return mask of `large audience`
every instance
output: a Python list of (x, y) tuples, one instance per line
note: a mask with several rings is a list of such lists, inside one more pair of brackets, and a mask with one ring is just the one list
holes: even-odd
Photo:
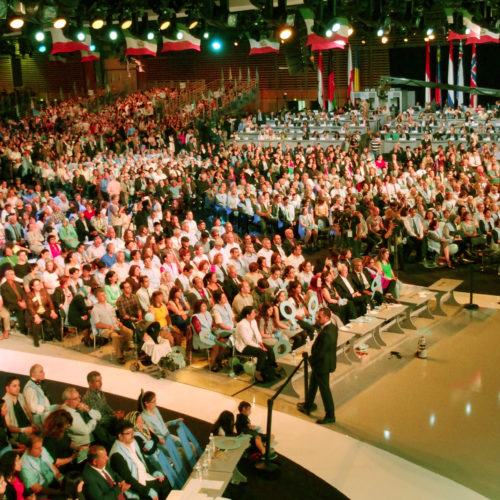
[[(218, 372), (234, 353), (257, 359), (255, 377), (259, 382), (279, 377), (273, 345), (286, 340), (294, 350), (315, 336), (314, 309), (328, 306), (336, 324), (348, 323), (384, 301), (396, 302), (401, 284), (394, 271), (412, 263), (451, 268), (474, 260), (477, 248), (498, 250), (500, 236), (498, 119), (500, 107), (451, 110), (409, 109), (401, 113), (384, 107), (370, 112), (363, 101), (357, 109), (332, 112), (270, 113), (257, 112), (241, 117), (225, 116), (216, 123), (207, 122), (207, 105), (170, 114), (155, 110), (156, 99), (164, 99), (168, 88), (126, 96), (94, 113), (80, 103), (68, 100), (20, 120), (0, 124), (0, 211), (1, 339), (8, 340), (12, 326), (39, 345), (41, 340), (62, 340), (71, 326), (82, 335), (82, 342), (90, 346), (110, 342), (116, 361), (122, 365), (136, 348), (145, 364), (163, 365), (180, 345), (188, 361), (195, 351), (209, 351), (208, 369)], [(111, 451), (111, 463), (119, 478), (114, 487), (122, 493), (135, 486), (140, 498), (163, 496), (162, 479), (140, 469), (138, 485), (125, 474), (127, 463), (113, 457), (130, 444), (129, 435), (142, 432), (151, 446), (146, 452), (159, 468), (161, 461), (154, 450), (166, 450), (166, 423), (154, 425), (154, 393), (143, 400), (143, 408), (125, 423), (108, 407), (99, 407), (100, 419), (94, 419), (91, 410), (101, 404), (88, 393), (81, 403), (76, 389), (65, 390), (64, 405), (42, 423), (34, 418), (48, 407), (34, 386), (23, 391), (30, 413), (22, 416), (16, 401), (22, 405), (18, 379), (9, 381), (5, 409), (17, 451), (25, 451), (22, 468), (14, 457), (5, 477), (21, 477), (27, 491), (47, 496), (62, 469), (72, 464), (81, 445), (89, 445), (89, 434), (100, 434), (88, 452), (87, 463), (99, 472)], [(68, 454), (44, 467), (48, 438), (56, 455), (65, 448)], [(48, 477), (43, 485), (32, 471), (24, 473), (24, 463), (35, 462)], [(169, 462), (161, 474), (183, 477), (182, 463)], [(57, 433), (78, 426), (68, 442), (58, 441)], [(242, 143), (238, 136), (246, 132), (259, 134), (257, 142)], [(391, 153), (382, 154), (382, 141), (392, 141)], [(293, 128), (300, 136), (298, 141), (286, 141)], [(419, 136), (412, 148), (399, 143)], [(82, 420), (74, 411), (81, 408), (89, 415)], [(369, 123), (381, 124), (381, 131), (371, 131)], [(300, 139), (317, 143), (301, 146)]]

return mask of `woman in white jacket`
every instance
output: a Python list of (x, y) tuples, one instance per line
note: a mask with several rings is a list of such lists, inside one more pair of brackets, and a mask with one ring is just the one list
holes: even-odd
[(254, 307), (250, 306), (245, 306), (241, 312), (241, 319), (237, 325), (235, 333), (235, 348), (239, 353), (257, 358), (257, 363), (255, 377), (257, 381), (262, 382), (266, 379), (270, 379), (279, 377), (275, 369), (275, 362), (274, 351), (270, 348), (268, 349), (263, 343), (256, 319), (256, 311)]

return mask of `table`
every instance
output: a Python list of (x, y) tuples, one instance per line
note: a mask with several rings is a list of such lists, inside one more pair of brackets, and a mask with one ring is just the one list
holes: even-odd
[(408, 285), (404, 285), (403, 292), (399, 298), (398, 296), (398, 301), (403, 304), (409, 306), (409, 312), (402, 324), (403, 328), (406, 328), (416, 330), (417, 328), (413, 322), (411, 317), (417, 315), (427, 318), (432, 319), (434, 318), (429, 309), (429, 301), (435, 297), (436, 293), (421, 287)]
[(446, 316), (446, 313), (442, 310), (441, 305), (441, 300), (447, 293), (449, 296), (445, 303), (449, 305), (460, 306), (460, 305), (456, 300), (454, 296), (454, 291), (457, 287), (463, 283), (463, 280), (459, 280), (446, 278), (442, 278), (430, 286), (429, 285), (429, 289), (436, 292), (436, 307), (432, 314), (443, 316)]
[(399, 304), (391, 304), (389, 305), (384, 305), (379, 309), (375, 309), (369, 312), (368, 311), (368, 316), (377, 318), (381, 319), (385, 321), (385, 323), (381, 329), (398, 333), (405, 333), (401, 327), (400, 322), (400, 317), (404, 314), (408, 317), (410, 310), (407, 305)]
[[(221, 487), (214, 489), (204, 489), (203, 493), (211, 498), (216, 498), (222, 496), (233, 475), (235, 469), (243, 454), (250, 444), (250, 437), (246, 437), (238, 448), (230, 450), (217, 450), (215, 455), (212, 459), (207, 472), (203, 474), (203, 480), (214, 481), (218, 481)], [(193, 485), (197, 487), (200, 479), (196, 477), (196, 472), (194, 468), (181, 491), (188, 493), (194, 496), (187, 496), (179, 495), (178, 490), (173, 497), (188, 500), (188, 498), (194, 498), (195, 491), (191, 491)], [(216, 448), (221, 441), (225, 439), (231, 439), (221, 436), (216, 436), (215, 439)], [(205, 451), (199, 458), (198, 463), (202, 464), (206, 455)]]
[(380, 327), (384, 322), (384, 320), (377, 318), (364, 316), (352, 321), (340, 329), (340, 331), (351, 333), (359, 337), (364, 337), (370, 335), (376, 348), (387, 345), (380, 336)]

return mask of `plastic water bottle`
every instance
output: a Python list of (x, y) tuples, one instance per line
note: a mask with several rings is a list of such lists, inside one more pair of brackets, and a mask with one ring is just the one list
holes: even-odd
[(198, 479), (202, 479), (202, 469), (200, 463), (198, 462), (195, 466), (194, 468), (195, 472), (195, 478)]
[(210, 453), (212, 457), (215, 453), (216, 449), (215, 441), (213, 433), (210, 433), (209, 440)]
[(208, 463), (206, 464), (209, 465), (210, 465), (211, 461), (211, 445), (209, 445), (207, 444), (205, 451), (205, 457), (204, 462)]
[(206, 478), (208, 477), (208, 473), (209, 465), (210, 464), (208, 456), (203, 460), (202, 470), (203, 472), (203, 477)]

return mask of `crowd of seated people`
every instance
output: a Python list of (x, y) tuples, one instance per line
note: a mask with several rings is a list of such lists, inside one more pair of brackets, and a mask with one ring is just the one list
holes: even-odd
[[(261, 145), (225, 142), (235, 124), (227, 119), (217, 126), (172, 128), (168, 118), (144, 112), (148, 98), (137, 92), (96, 114), (74, 105), (52, 107), (33, 117), (0, 125), (0, 154), (5, 179), (0, 185), (0, 279), (2, 338), (7, 339), (13, 320), (20, 332), (31, 336), (34, 342), (63, 338), (65, 326), (72, 325), (82, 333), (84, 342), (91, 345), (93, 339), (109, 340), (118, 363), (123, 363), (135, 342), (157, 363), (176, 346), (210, 351), (209, 368), (217, 371), (232, 350), (258, 358), (257, 380), (276, 376), (272, 345), (284, 335), (296, 348), (316, 333), (308, 306), (312, 294), (332, 310), (339, 322), (347, 322), (366, 313), (367, 308), (384, 300), (397, 300), (399, 284), (389, 259), (397, 257), (399, 269), (412, 261), (425, 262), (436, 257), (449, 268), (473, 259), (477, 246), (498, 248), (500, 229), (498, 194), (500, 152), (496, 144), (479, 138), (433, 149), (433, 136), (426, 131), (443, 122), (425, 109), (419, 118), (413, 110), (393, 116), (381, 110), (387, 124), (417, 122), (422, 138), (419, 147), (404, 150), (396, 143), (390, 157), (381, 155), (378, 134), (346, 142), (344, 146)], [(306, 120), (341, 124), (344, 131), (365, 124), (370, 117), (355, 113), (280, 113), (281, 122), (302, 123)], [(499, 105), (489, 113), (445, 110), (441, 117), (465, 120), (467, 126), (483, 119), (488, 130)], [(326, 242), (334, 247), (326, 262), (311, 253)], [(261, 125), (272, 117), (259, 111), (244, 120)], [(284, 317), (281, 302), (293, 304), (295, 317)]]
[[(156, 405), (156, 395), (152, 392), (141, 393), (138, 403), (138, 410), (126, 413), (111, 408), (102, 389), (102, 376), (94, 370), (87, 375), (88, 389), (83, 395), (74, 387), (65, 387), (59, 402), (49, 402), (44, 385), (45, 375), (42, 365), (33, 365), (28, 382), (22, 387), (18, 376), (14, 375), (6, 377), (5, 393), (0, 401), (0, 474), (7, 482), (6, 499), (13, 500), (41, 498), (53, 499), (81, 498), (86, 500), (136, 498), (164, 499), (171, 489), (181, 489), (201, 453), (198, 443), (181, 419), (165, 422)], [(76, 492), (69, 492), (68, 480)]]

